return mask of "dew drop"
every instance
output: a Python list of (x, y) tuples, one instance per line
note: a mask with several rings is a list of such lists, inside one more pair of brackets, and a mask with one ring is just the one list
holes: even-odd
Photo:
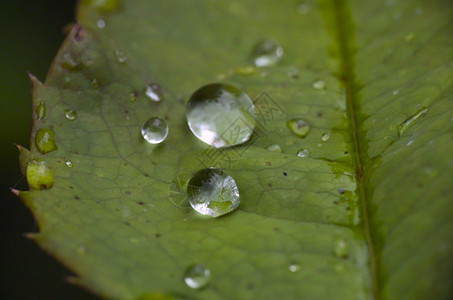
[(68, 109), (64, 111), (65, 118), (71, 121), (73, 121), (77, 119), (77, 115), (76, 111), (75, 111), (71, 109)]
[(90, 82), (90, 86), (95, 89), (98, 89), (99, 87), (98, 83), (96, 78), (93, 78)]
[(290, 264), (288, 268), (290, 272), (294, 272), (292, 273), (298, 272), (301, 268), (299, 264)]
[(213, 83), (202, 87), (193, 93), (187, 104), (186, 113), (189, 128), (196, 137), (207, 144), (217, 148), (238, 145), (243, 143), (249, 140), (255, 127), (255, 111), (254, 106), (250, 98), (242, 91), (230, 85), (217, 83)]
[(282, 47), (275, 41), (270, 39), (266, 39), (258, 42), (255, 46), (252, 52), (252, 55), (254, 63), (257, 67), (264, 67), (273, 66), (279, 63), (281, 59), (284, 52)]
[(38, 189), (42, 190), (51, 188), (53, 184), (53, 173), (51, 169), (43, 162), (31, 161), (27, 166), (26, 175), (29, 187), (32, 189)]
[(299, 78), (299, 70), (298, 68), (294, 66), (290, 66), (287, 71), (288, 78), (289, 77), (293, 79), (295, 79)]
[(309, 151), (307, 149), (303, 149), (299, 151), (298, 150), (297, 156), (300, 157), (308, 157), (309, 155)]
[(72, 168), (73, 167), (73, 163), (71, 161), (67, 160), (66, 159), (65, 163), (67, 167)]
[(330, 134), (331, 133), (328, 132), (324, 133), (321, 137), (321, 141), (325, 142), (329, 140), (330, 138)]
[(163, 120), (159, 118), (155, 117), (152, 117), (148, 119), (148, 120), (144, 122), (141, 129), (141, 133), (144, 139), (148, 142), (152, 144), (158, 144), (164, 141), (168, 134), (168, 127), (167, 123)]
[(199, 213), (213, 217), (218, 217), (234, 210), (239, 206), (240, 201), (238, 188), (233, 178), (220, 169), (214, 168), (207, 168), (201, 170), (194, 174), (188, 183), (187, 190), (190, 205)]
[(392, 96), (393, 94), (394, 96), (398, 94), (399, 92), (399, 90), (395, 90), (392, 92)]
[(102, 19), (98, 19), (96, 24), (99, 29), (104, 29), (106, 25), (105, 21)]
[(58, 149), (57, 145), (55, 143), (54, 138), (54, 134), (53, 130), (49, 129), (40, 129), (36, 132), (35, 139), (35, 144), (37, 148), (40, 153), (45, 154), (53, 151)]
[(210, 270), (204, 266), (200, 264), (197, 264), (190, 266), (186, 271), (184, 275), (184, 280), (187, 286), (194, 289), (199, 289), (204, 287), (209, 283), (210, 277)]
[(267, 150), (272, 152), (281, 153), (282, 151), (281, 147), (277, 144), (272, 144), (274, 145), (271, 145), (266, 148)]
[(428, 112), (428, 108), (421, 108), (397, 127), (398, 135), (401, 137), (414, 123)]
[(145, 91), (145, 95), (151, 100), (155, 102), (160, 102), (162, 99), (161, 88), (158, 84), (154, 83), (151, 83), (147, 85)]
[(322, 80), (316, 80), (313, 84), (313, 88), (317, 89), (318, 90), (325, 90), (326, 88), (326, 83)]
[(333, 251), (335, 256), (342, 258), (346, 258), (348, 254), (348, 246), (345, 240), (341, 238), (337, 238), (339, 239), (336, 239), (334, 245), (334, 249)]
[(37, 106), (35, 110), (37, 119), (39, 120), (43, 120), (45, 118), (46, 114), (46, 108), (43, 102), (40, 102)]
[(287, 127), (297, 136), (301, 138), (302, 138), (306, 137), (310, 130), (310, 124), (305, 121), (301, 119), (293, 119), (286, 122)]
[(125, 63), (127, 59), (125, 54), (123, 54), (125, 53), (119, 50), (116, 50), (115, 53), (117, 60), (120, 63)]
[(129, 100), (133, 102), (134, 101), (135, 101), (138, 95), (137, 92), (133, 92), (129, 93)]

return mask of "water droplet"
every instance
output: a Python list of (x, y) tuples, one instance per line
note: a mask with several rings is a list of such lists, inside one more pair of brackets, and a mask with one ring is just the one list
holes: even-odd
[(414, 114), (408, 118), (402, 123), (398, 126), (397, 131), (398, 129), (398, 135), (401, 137), (407, 130), (409, 128), (419, 119), (423, 116), (428, 112), (428, 108), (421, 108)]
[(129, 100), (131, 101), (135, 101), (138, 95), (137, 92), (131, 92), (129, 95)]
[(44, 119), (46, 115), (46, 108), (43, 102), (40, 102), (37, 106), (35, 110), (37, 119), (40, 120)]
[(163, 120), (159, 118), (155, 117), (151, 117), (151, 118), (144, 122), (141, 129), (141, 133), (144, 139), (148, 142), (152, 144), (158, 144), (164, 141), (168, 134), (168, 127), (167, 123)]
[(328, 132), (324, 133), (321, 137), (321, 141), (325, 142), (329, 140), (330, 138), (330, 134), (331, 133)]
[(303, 149), (303, 150), (298, 151), (297, 156), (300, 157), (308, 157), (309, 155), (309, 151), (307, 149)]
[(95, 89), (98, 89), (99, 87), (98, 83), (96, 78), (93, 78), (90, 82), (90, 86)]
[(339, 238), (335, 240), (334, 245), (334, 252), (335, 256), (342, 258), (346, 258), (348, 254), (348, 246), (345, 240), (341, 238)]
[(235, 73), (236, 73), (240, 75), (252, 75), (256, 73), (256, 68), (253, 66), (247, 66), (245, 67), (236, 68), (235, 71), (234, 69)]
[(415, 37), (415, 34), (413, 33), (408, 33), (405, 37), (405, 41), (408, 42), (412, 41)]
[(308, 13), (312, 8), (313, 4), (311, 2), (307, 1), (302, 1), (297, 4), (297, 11), (298, 13), (303, 15)]
[(414, 141), (415, 140), (409, 140), (411, 141), (407, 142), (406, 146), (410, 146)]
[(82, 1), (82, 4), (87, 5), (102, 11), (107, 12), (112, 11), (118, 8), (119, 6), (119, 0), (86, 0)]
[(117, 60), (120, 63), (125, 63), (127, 59), (125, 54), (123, 54), (125, 53), (119, 50), (116, 50), (115, 53)]
[(299, 264), (290, 264), (288, 268), (290, 272), (298, 272), (301, 268)]
[(207, 168), (199, 171), (193, 175), (188, 184), (187, 191), (190, 205), (200, 214), (216, 217), (229, 213), (238, 207), (240, 202), (238, 188), (233, 178), (220, 169), (212, 168)]
[(73, 163), (71, 161), (67, 160), (66, 159), (65, 163), (67, 167), (72, 168), (73, 167)]
[(269, 146), (268, 145), (267, 150), (270, 151), (279, 153), (283, 152), (282, 151), (281, 147), (277, 144), (274, 144)]
[(77, 119), (77, 115), (76, 111), (75, 111), (71, 109), (68, 109), (64, 111), (65, 118), (71, 121), (73, 121)]
[(250, 98), (242, 91), (230, 85), (224, 84), (216, 83), (204, 86), (193, 93), (187, 104), (186, 115), (189, 127), (192, 132), (197, 138), (206, 143), (217, 148), (238, 145), (248, 141), (253, 132), (255, 125), (255, 111), (254, 106)]
[(102, 19), (98, 19), (96, 24), (99, 29), (101, 29), (105, 28), (106, 24), (104, 20)]
[(74, 71), (79, 70), (83, 68), (83, 63), (75, 58), (73, 56), (71, 53), (65, 53), (62, 55), (61, 66), (61, 67), (70, 71)]
[(253, 50), (252, 55), (254, 63), (257, 67), (264, 67), (273, 66), (279, 63), (282, 57), (283, 53), (283, 49), (276, 41), (268, 39), (264, 39), (266, 40), (259, 41), (255, 46)]
[(160, 102), (162, 99), (161, 88), (158, 84), (154, 83), (151, 83), (146, 87), (145, 92), (146, 96), (151, 100), (155, 102)]
[(35, 144), (37, 148), (40, 153), (45, 154), (53, 151), (58, 149), (57, 145), (55, 143), (54, 138), (54, 134), (53, 130), (49, 129), (40, 129), (36, 132), (35, 139)]
[(397, 95), (399, 92), (399, 90), (394, 90), (392, 93), (392, 95)]
[(310, 130), (310, 124), (305, 121), (301, 119), (293, 119), (286, 122), (287, 127), (296, 135), (301, 138), (302, 138), (306, 137)]
[(190, 266), (186, 271), (184, 275), (184, 280), (187, 286), (194, 289), (199, 289), (204, 287), (209, 283), (210, 277), (210, 270), (204, 266), (200, 264), (197, 264)]
[(313, 84), (313, 88), (317, 89), (318, 90), (325, 90), (326, 88), (326, 83), (322, 80), (316, 80)]
[(26, 175), (29, 187), (32, 189), (38, 189), (42, 190), (51, 188), (53, 184), (53, 173), (51, 169), (43, 162), (31, 161), (27, 166)]

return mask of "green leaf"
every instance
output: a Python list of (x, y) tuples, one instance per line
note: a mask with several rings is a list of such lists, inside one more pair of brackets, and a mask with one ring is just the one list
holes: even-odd
[[(78, 277), (72, 280), (103, 296), (117, 299), (186, 297), (205, 299), (446, 299), (451, 294), (453, 235), (452, 206), (453, 150), (453, 78), (452, 3), (445, 1), (342, 1), (338, 0), (304, 1), (133, 1), (82, 1), (78, 9), (78, 25), (74, 26), (53, 64), (44, 85), (33, 79), (33, 123), (30, 153), (21, 148), (21, 163), (24, 171), (29, 163), (44, 163), (53, 171), (53, 185), (50, 189), (19, 192), (39, 222), (38, 244), (74, 271)], [(240, 88), (255, 100), (259, 124), (251, 142), (218, 152), (194, 138), (185, 121), (185, 103), (196, 89), (211, 82), (227, 82)], [(202, 218), (189, 206), (183, 189), (192, 174), (205, 167), (222, 168), (237, 181), (242, 202), (237, 210), (217, 219)], [(278, 41), (285, 51), (279, 65), (255, 69), (251, 55), (256, 42), (267, 38)], [(140, 137), (140, 125), (152, 115), (165, 119), (170, 127), (168, 138), (160, 145), (149, 145)], [(208, 266), (212, 281), (202, 290), (192, 290), (184, 284), (183, 273), (193, 264)], [(40, 129), (52, 130), (55, 150), (40, 154), (34, 139)], [(311, 126), (304, 139), (287, 128), (287, 121), (302, 119)], [(159, 85), (160, 103), (146, 98), (145, 88), (150, 84)], [(308, 149), (308, 157), (298, 157), (297, 152)], [(277, 145), (282, 152), (268, 151)]]

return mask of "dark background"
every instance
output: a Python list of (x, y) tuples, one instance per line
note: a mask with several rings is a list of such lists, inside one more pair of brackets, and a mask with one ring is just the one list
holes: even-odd
[(30, 82), (27, 75), (27, 71), (35, 75), (39, 80), (44, 81), (49, 67), (64, 37), (62, 28), (74, 21), (75, 0), (0, 0), (0, 146), (1, 175), (0, 208), (0, 299), (97, 299), (76, 286), (66, 283), (65, 278), (72, 274), (51, 257), (44, 253), (31, 241), (23, 237), (24, 233), (38, 231), (36, 223), (28, 210), (18, 198), (11, 194), (9, 187), (15, 187), (20, 190), (28, 189), (26, 183), (19, 169), (18, 153), (14, 145), (16, 143), (28, 148), (31, 113), (30, 102)]

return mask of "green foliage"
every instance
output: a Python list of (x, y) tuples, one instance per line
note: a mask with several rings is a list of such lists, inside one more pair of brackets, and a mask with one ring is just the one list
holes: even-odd
[[(41, 159), (54, 171), (53, 188), (43, 191), (35, 190), (19, 193), (38, 220), (41, 231), (35, 240), (78, 274), (77, 282), (108, 298), (128, 299), (166, 295), (207, 299), (364, 299), (375, 298), (402, 299), (447, 298), (451, 292), (453, 231), (451, 196), (453, 172), (452, 72), (451, 3), (441, 1), (379, 2), (353, 0), (348, 4), (339, 0), (299, 3), (292, 1), (136, 1), (122, 1), (116, 10), (106, 13), (88, 4), (110, 1), (82, 1), (78, 11), (78, 20), (58, 54), (44, 85), (34, 80), (32, 142), (40, 128), (53, 128), (57, 150), (41, 155), (33, 142), (30, 153), (21, 152), (23, 166), (33, 157)], [(192, 136), (185, 121), (185, 102), (198, 87), (217, 81), (235, 84), (255, 100), (260, 125), (250, 143), (216, 152)], [(238, 210), (217, 219), (200, 218), (187, 203), (183, 188), (190, 175), (205, 167), (220, 167), (236, 180), (242, 200)], [(268, 68), (254, 68), (250, 56), (256, 43), (267, 38), (278, 41), (285, 51), (280, 63)], [(140, 125), (152, 115), (166, 120), (170, 128), (168, 138), (160, 145), (149, 145), (140, 137)], [(211, 270), (211, 282), (200, 291), (187, 288), (182, 277), (187, 267), (201, 263)], [(295, 119), (310, 123), (309, 133), (303, 138), (287, 128), (287, 121)], [(151, 83), (160, 86), (161, 103), (146, 98), (145, 87)], [(64, 116), (66, 110), (75, 110), (77, 118), (69, 120)], [(46, 106), (45, 118), (36, 113), (41, 102)], [(279, 145), (281, 153), (266, 150), (271, 145)], [(308, 157), (296, 156), (303, 148), (309, 151)]]

